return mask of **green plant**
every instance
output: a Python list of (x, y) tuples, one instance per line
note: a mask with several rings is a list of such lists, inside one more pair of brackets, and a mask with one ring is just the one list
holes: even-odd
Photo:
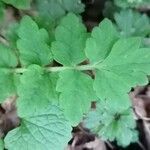
[[(136, 35), (144, 36), (148, 34), (141, 30), (132, 35), (126, 31), (125, 32), (128, 36), (121, 36), (116, 27), (109, 19), (104, 19), (98, 26), (94, 28), (91, 34), (88, 33), (80, 17), (74, 13), (81, 13), (83, 10), (83, 4), (79, 5), (80, 7), (73, 8), (72, 2), (66, 1), (59, 1), (48, 0), (60, 9), (52, 10), (52, 18), (48, 16), (47, 10), (42, 12), (43, 8), (41, 1), (37, 0), (40, 19), (45, 24), (44, 20), (47, 19), (48, 23), (54, 22), (55, 25), (52, 28), (54, 35), (53, 41), (50, 36), (52, 32), (47, 30), (47, 26), (41, 25), (35, 16), (31, 17), (27, 16), (23, 16), (19, 24), (14, 24), (8, 29), (6, 37), (8, 41), (8, 45), (0, 43), (0, 102), (2, 103), (7, 97), (15, 94), (18, 96), (17, 103), (17, 111), (18, 115), (21, 119), (21, 123), (19, 127), (10, 131), (1, 143), (0, 148), (4, 147), (9, 150), (32, 150), (33, 148), (37, 150), (46, 150), (50, 149), (57, 150), (63, 149), (71, 137), (72, 126), (77, 126), (85, 116), (85, 125), (105, 140), (117, 140), (119, 145), (126, 146), (138, 140), (138, 134), (135, 129), (136, 125), (133, 117), (130, 100), (128, 94), (133, 86), (144, 85), (148, 83), (147, 75), (150, 75), (150, 48), (144, 48), (142, 42), (142, 37), (135, 37)], [(133, 12), (130, 11), (126, 13), (122, 12), (116, 15), (116, 20), (121, 29), (125, 30), (120, 24), (122, 15), (125, 13), (128, 19)], [(9, 3), (18, 8), (28, 8), (29, 3), (25, 4), (23, 2), (17, 3), (14, 1), (3, 1)], [(97, 109), (89, 113), (92, 101), (97, 101)], [(145, 16), (139, 17), (139, 13), (132, 16), (143, 21), (143, 20), (149, 24)], [(60, 65), (55, 66), (53, 64), (54, 60)], [(128, 139), (125, 138), (128, 134)]]

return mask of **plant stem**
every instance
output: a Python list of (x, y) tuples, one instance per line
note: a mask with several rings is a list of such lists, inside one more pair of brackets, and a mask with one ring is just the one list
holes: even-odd
[[(87, 70), (91, 70), (95, 69), (94, 65), (83, 65), (79, 66), (76, 66), (72, 67), (66, 66), (52, 67), (45, 67), (45, 70), (49, 72), (58, 72), (66, 70), (78, 70), (82, 71)], [(16, 68), (15, 71), (15, 73), (23, 73), (27, 71), (27, 68)]]

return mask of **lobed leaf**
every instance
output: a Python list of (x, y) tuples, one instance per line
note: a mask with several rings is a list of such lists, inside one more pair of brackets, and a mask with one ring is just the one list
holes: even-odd
[(35, 65), (31, 65), (33, 66), (28, 67), (27, 71), (21, 76), (20, 80), (20, 84), (18, 87), (18, 92), (19, 98), (17, 102), (18, 113), (20, 117), (24, 117), (44, 111), (48, 104), (52, 103), (54, 104), (58, 104), (58, 95), (55, 89), (56, 88), (57, 74), (50, 73), (50, 74), (43, 71), (43, 69), (39, 66)]
[(57, 84), (56, 90), (61, 93), (59, 98), (59, 102), (60, 106), (63, 110), (65, 115), (72, 124), (73, 125), (77, 125), (82, 119), (84, 113), (87, 113), (90, 108), (91, 104), (91, 101), (95, 100), (96, 97), (92, 87), (93, 83), (93, 80), (87, 75), (79, 71), (67, 70), (59, 73), (59, 78)]
[(91, 63), (94, 64), (103, 61), (107, 56), (111, 50), (111, 48), (116, 41), (118, 40), (119, 36), (115, 28), (110, 20), (106, 19), (105, 19), (100, 23), (99, 27), (95, 27), (92, 32), (91, 37), (92, 38), (88, 38), (86, 44), (86, 49), (85, 49), (87, 57), (89, 58)]
[(52, 60), (52, 56), (50, 48), (48, 44), (49, 40), (48, 34), (46, 30), (44, 29), (39, 29), (37, 25), (29, 16), (25, 16), (21, 21), (18, 31), (18, 35), (20, 39), (17, 42), (17, 48), (19, 49), (20, 55), (20, 59), (23, 66), (27, 66), (33, 64), (41, 65), (43, 66), (49, 64)]
[(55, 34), (55, 38), (57, 40), (52, 43), (52, 52), (56, 61), (64, 65), (65, 66), (74, 66), (80, 63), (86, 59), (84, 51), (85, 43), (87, 36), (86, 29), (84, 25), (82, 24), (80, 19), (75, 15), (70, 13), (65, 17), (62, 20), (60, 24), (56, 29)]
[(84, 10), (84, 6), (81, 2), (81, 0), (70, 0), (72, 1), (68, 0), (46, 0), (40, 1), (42, 0), (36, 0), (36, 5), (40, 18), (39, 18), (43, 24), (45, 24), (49, 26), (49, 25), (51, 26), (55, 26), (60, 19), (68, 12), (72, 12), (76, 14), (82, 13)]
[[(130, 91), (131, 87), (134, 87), (138, 85), (144, 85), (148, 83), (147, 76), (150, 72), (150, 49), (148, 48), (141, 48), (141, 43), (140, 38), (131, 38), (121, 39), (116, 42), (115, 41), (115, 40), (108, 43), (109, 40), (110, 42), (110, 34), (113, 32), (108, 32), (107, 36), (104, 41), (107, 41), (107, 45), (103, 44), (103, 49), (99, 48), (98, 40), (100, 44), (102, 41), (103, 43), (103, 39), (99, 38), (99, 36), (93, 37), (87, 40), (86, 49), (86, 53), (91, 62), (91, 63), (95, 62), (95, 66), (94, 64), (96, 74), (95, 77), (94, 84), (94, 88), (99, 98), (104, 100), (107, 99), (113, 100), (112, 105), (118, 103), (121, 99), (122, 101), (122, 107), (124, 104), (129, 107), (129, 103), (127, 102), (128, 98), (127, 93)], [(97, 35), (102, 35), (101, 32), (105, 32), (106, 31), (103, 29), (103, 25), (101, 28), (101, 24), (104, 25), (110, 22), (111, 21), (105, 20), (104, 21), (103, 21), (100, 25), (98, 30), (97, 28)], [(93, 44), (90, 43), (94, 43), (95, 47), (88, 46)], [(110, 28), (113, 27), (109, 23)], [(102, 50), (106, 50), (104, 52), (104, 54)], [(94, 31), (92, 32), (95, 32), (95, 28)]]
[(96, 110), (91, 111), (87, 116), (84, 122), (85, 126), (95, 133), (99, 135), (103, 140), (108, 140), (112, 141), (116, 140), (118, 144), (124, 147), (128, 146), (131, 142), (135, 142), (138, 141), (138, 132), (134, 129), (136, 128), (136, 124), (133, 118), (133, 114), (131, 109), (130, 108), (126, 109), (127, 108), (122, 109), (121, 107), (113, 107), (109, 102), (105, 101), (98, 102)]
[(35, 114), (31, 114), (31, 116), (26, 117), (22, 118), (21, 126), (9, 132), (6, 136), (4, 140), (5, 142), (5, 147), (6, 149), (17, 150), (33, 150), (33, 148), (37, 150), (49, 150), (47, 149), (58, 150), (63, 149), (67, 144), (71, 137), (71, 130), (72, 130), (71, 126), (65, 118), (62, 111), (56, 106), (49, 105), (43, 112)]
[(145, 14), (141, 14), (135, 11), (129, 10), (123, 10), (119, 13), (116, 13), (115, 15), (115, 19), (120, 32), (122, 36), (126, 37), (133, 36), (142, 36), (144, 37), (150, 33), (150, 21), (147, 15)]

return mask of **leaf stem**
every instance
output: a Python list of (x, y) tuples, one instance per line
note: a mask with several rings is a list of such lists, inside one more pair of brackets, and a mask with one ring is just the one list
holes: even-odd
[[(45, 67), (45, 70), (48, 72), (58, 72), (66, 70), (76, 70), (85, 71), (83, 70), (87, 71), (85, 70), (91, 70), (95, 69), (95, 66), (93, 65), (80, 65), (82, 66), (77, 66), (71, 67), (73, 66), (68, 67), (70, 66), (66, 66), (52, 67)], [(15, 73), (23, 73), (27, 71), (27, 68), (16, 68), (15, 71)]]

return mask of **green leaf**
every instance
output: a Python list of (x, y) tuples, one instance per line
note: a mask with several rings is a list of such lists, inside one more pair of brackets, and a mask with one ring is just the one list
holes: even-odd
[(116, 140), (118, 144), (124, 147), (128, 146), (131, 142), (137, 142), (138, 140), (138, 132), (134, 129), (136, 128), (136, 124), (133, 118), (133, 114), (131, 109), (123, 109), (120, 107), (112, 107), (112, 106), (109, 102), (105, 101), (98, 102), (96, 110), (91, 111), (87, 116), (84, 122), (85, 126), (90, 129), (93, 133), (97, 134), (104, 140), (108, 140), (112, 141)]
[(116, 40), (117, 42), (117, 40), (119, 36), (115, 28), (110, 20), (106, 19), (104, 19), (100, 24), (99, 26), (94, 28), (91, 36), (92, 36), (91, 38), (87, 39), (86, 46), (86, 54), (89, 59), (90, 59), (90, 62), (94, 64), (103, 61), (105, 59), (111, 50), (111, 48), (113, 45)]
[(17, 76), (13, 73), (13, 68), (17, 66), (18, 62), (17, 63), (17, 59), (13, 51), (7, 47), (1, 44), (0, 45), (0, 86), (1, 84), (0, 89), (0, 102), (4, 101), (7, 97), (15, 94), (16, 92), (15, 80)]
[(58, 95), (56, 91), (55, 92), (57, 78), (57, 74), (49, 73), (44, 72), (42, 68), (36, 65), (31, 65), (33, 66), (28, 67), (26, 72), (21, 76), (20, 80), (20, 84), (18, 87), (18, 91), (19, 99), (17, 102), (18, 113), (20, 117), (28, 116), (35, 113), (40, 112), (41, 112), (46, 108), (49, 103), (58, 104)]
[(18, 62), (15, 54), (13, 50), (12, 50), (6, 46), (2, 44), (0, 44), (0, 68), (12, 68), (17, 66)]
[(83, 12), (84, 12), (84, 4), (80, 1), (82, 0), (70, 0), (72, 1), (68, 0), (62, 0), (62, 2), (61, 2), (63, 7), (64, 7), (66, 11), (71, 12), (78, 14), (79, 14)]
[[(95, 67), (95, 71), (96, 73), (94, 83), (94, 88), (96, 92), (98, 97), (101, 99), (107, 99), (111, 100), (112, 105), (116, 105), (118, 103), (123, 106), (126, 105), (127, 107), (129, 106), (129, 102), (127, 102), (128, 98), (128, 92), (130, 91), (131, 87), (134, 87), (138, 85), (144, 85), (148, 83), (147, 76), (150, 72), (150, 49), (148, 48), (140, 48), (141, 44), (140, 38), (133, 38), (121, 39), (114, 43), (115, 42), (109, 42), (110, 38), (109, 32), (105, 34), (108, 36), (105, 39), (107, 42), (107, 45), (103, 45), (102, 49), (101, 50), (96, 42), (98, 40), (100, 44), (104, 39), (99, 37), (100, 36), (94, 37), (93, 37), (87, 40), (86, 49), (86, 53), (91, 62), (92, 62), (96, 63), (92, 66)], [(99, 33), (106, 31), (100, 25), (99, 30), (96, 31), (98, 32), (92, 31), (98, 34), (96, 35), (103, 35)], [(92, 43), (95, 43), (93, 44), (93, 48), (91, 47)], [(105, 52), (101, 51), (105, 49)]]
[(86, 30), (85, 26), (81, 23), (81, 21), (76, 15), (72, 14), (68, 14), (67, 16), (63, 18), (60, 24), (56, 29), (55, 34), (56, 42), (55, 40), (52, 44), (52, 52), (56, 61), (66, 66), (74, 66), (80, 63), (86, 59), (84, 51), (85, 43), (87, 36)]
[(4, 150), (4, 143), (3, 139), (0, 139), (0, 150)]
[(15, 23), (12, 23), (9, 25), (5, 35), (6, 40), (7, 39), (9, 43), (9, 47), (11, 47), (13, 49), (17, 49), (17, 47), (16, 43), (19, 37), (18, 38), (18, 33), (17, 33), (19, 25), (17, 22), (13, 22)]
[(66, 13), (67, 12), (73, 12), (77, 14), (78, 14), (84, 11), (84, 6), (81, 2), (81, 0), (51, 0), (36, 0), (36, 6), (39, 13), (40, 18), (38, 18), (42, 20), (41, 23), (43, 20), (43, 24), (45, 21), (45, 24), (49, 25), (53, 25), (57, 24), (57, 23)]
[(71, 130), (72, 130), (71, 126), (65, 118), (62, 112), (58, 107), (54, 106), (51, 106), (47, 108), (41, 113), (33, 114), (30, 116), (22, 118), (21, 126), (9, 132), (6, 136), (4, 140), (6, 149), (13, 150), (33, 150), (33, 148), (37, 150), (57, 150), (64, 149), (71, 137)]
[(31, 64), (45, 65), (49, 64), (52, 60), (52, 57), (49, 45), (48, 46), (49, 39), (47, 31), (44, 29), (39, 29), (37, 25), (29, 16), (25, 16), (21, 21), (18, 31), (18, 35), (20, 39), (17, 42), (17, 46), (20, 52), (20, 57), (22, 65), (27, 66)]
[(31, 0), (1, 0), (4, 2), (8, 4), (10, 4), (19, 9), (29, 9), (30, 8), (30, 4)]
[(136, 8), (146, 6), (149, 4), (149, 0), (116, 0), (114, 1), (116, 5), (123, 8), (127, 8), (131, 7)]
[(150, 34), (150, 21), (147, 15), (143, 14), (141, 14), (137, 12), (130, 10), (123, 10), (119, 13), (116, 13), (115, 15), (115, 19), (118, 27), (122, 36), (128, 37), (131, 36), (143, 36), (143, 37), (149, 34)]
[(44, 24), (44, 21), (47, 25), (51, 25), (56, 23), (54, 22), (57, 21), (62, 17), (65, 15), (65, 11), (61, 5), (60, 2), (60, 0), (36, 0), (36, 5), (40, 18), (38, 19), (41, 19)]
[(64, 113), (68, 119), (72, 124), (73, 125), (77, 125), (82, 119), (84, 113), (87, 113), (90, 108), (92, 99), (93, 100), (95, 100), (95, 94), (92, 87), (93, 81), (89, 76), (79, 71), (67, 70), (68, 71), (64, 71), (60, 72), (58, 81), (56, 89), (59, 92), (61, 92), (59, 99), (59, 103), (61, 107), (64, 111)]
[(4, 5), (1, 1), (0, 3), (0, 25), (1, 23), (1, 22), (4, 18), (4, 14), (5, 8), (4, 10)]

